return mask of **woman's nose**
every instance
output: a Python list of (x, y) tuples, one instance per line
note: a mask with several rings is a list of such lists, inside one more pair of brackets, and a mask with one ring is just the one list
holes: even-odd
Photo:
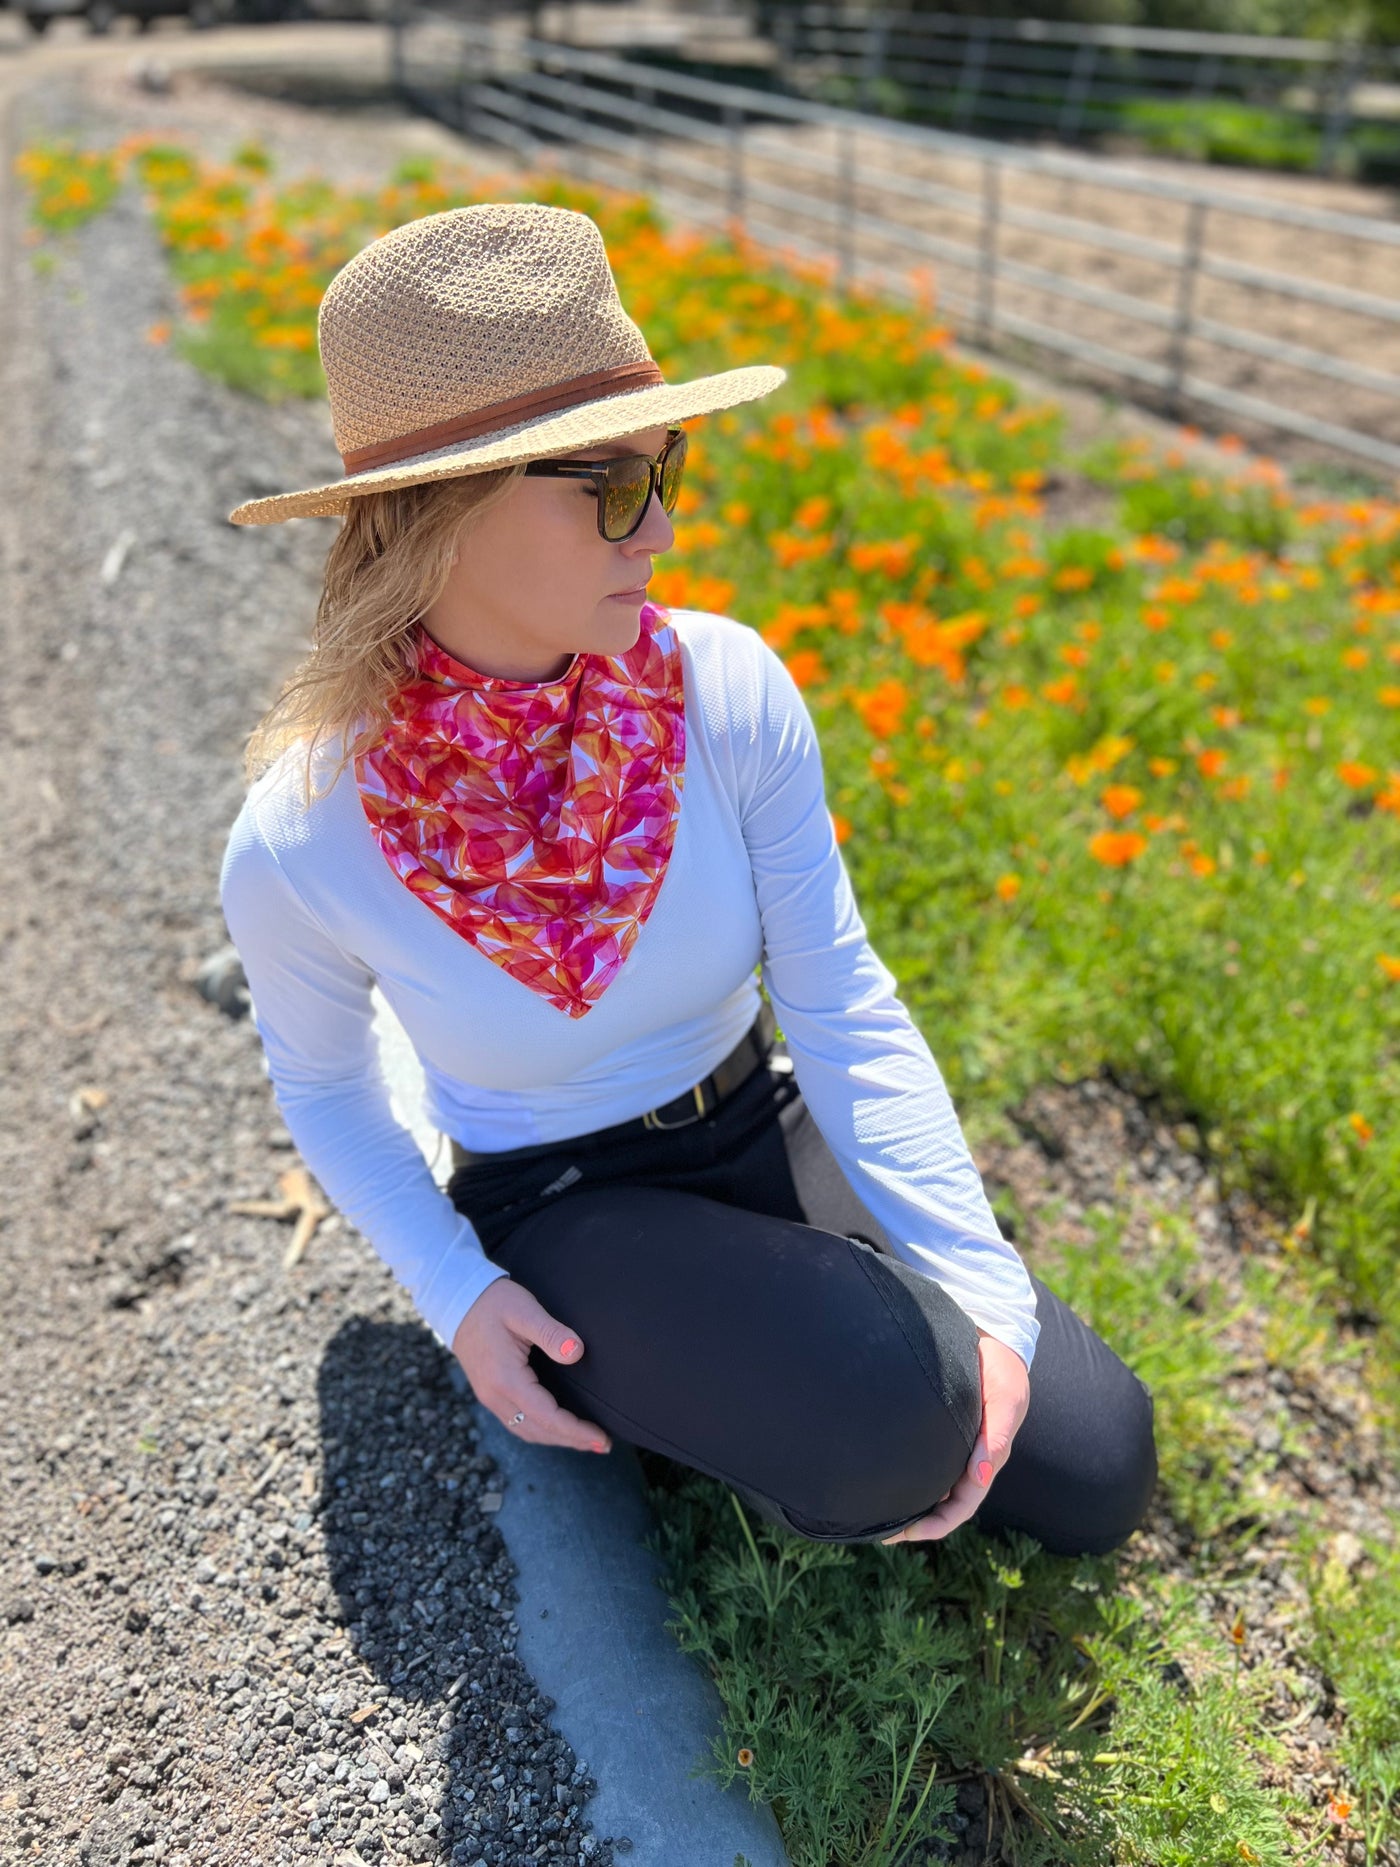
[(633, 547), (655, 552), (665, 552), (674, 545), (675, 533), (670, 516), (666, 513), (658, 491), (652, 495), (642, 522), (638, 529), (627, 542)]

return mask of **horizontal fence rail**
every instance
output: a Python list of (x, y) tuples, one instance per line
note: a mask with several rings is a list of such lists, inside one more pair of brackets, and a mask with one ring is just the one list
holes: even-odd
[(1069, 140), (1118, 128), (1149, 127), (1154, 106), (1200, 105), (1221, 98), (1262, 106), (1317, 132), (1312, 167), (1330, 173), (1346, 137), (1361, 124), (1385, 131), (1400, 160), (1400, 121), (1366, 108), (1367, 86), (1400, 84), (1400, 55), (1396, 49), (1353, 42), (1197, 32), (813, 4), (794, 8), (763, 7), (758, 12), (780, 49), (782, 70), (797, 89), (867, 111), (914, 115), (958, 128), (1033, 129)]
[(938, 307), (958, 335), (987, 349), (1024, 347), (1132, 392), (1177, 417), (1204, 410), (1246, 431), (1400, 470), (1400, 224), (1194, 185), (1078, 155), (1025, 148), (897, 122), (530, 38), (517, 22), (467, 21), (399, 0), (391, 25), (394, 77), (407, 99), (466, 134), (589, 181), (646, 192), (676, 216), (716, 230), (739, 229), (763, 248), (829, 264), (838, 287), (866, 283), (897, 295), (918, 296), (934, 268)]

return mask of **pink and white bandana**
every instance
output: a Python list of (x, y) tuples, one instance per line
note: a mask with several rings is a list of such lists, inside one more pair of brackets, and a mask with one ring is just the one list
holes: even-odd
[(458, 661), (420, 631), (418, 674), (397, 692), (387, 732), (354, 762), (360, 797), (380, 849), (401, 881), (484, 955), (575, 1019), (590, 1010), (620, 970), (657, 898), (675, 840), (684, 778), (685, 739), (682, 653), (667, 611), (647, 602), (635, 646), (618, 658), (580, 652), (558, 681), (530, 683), (483, 675)]

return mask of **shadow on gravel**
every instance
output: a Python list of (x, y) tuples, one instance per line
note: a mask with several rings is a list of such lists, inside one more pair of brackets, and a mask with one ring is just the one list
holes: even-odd
[[(322, 1520), (331, 1578), (354, 1649), (377, 1677), (367, 1700), (380, 1708), (359, 1724), (365, 1739), (358, 1785), (330, 1785), (320, 1842), (354, 1846), (367, 1862), (385, 1858), (385, 1833), (394, 1835), (394, 1858), (402, 1858), (404, 1816), (414, 1835), (412, 1859), (441, 1862), (509, 1859), (511, 1829), (529, 1817), (522, 1805), (532, 1790), (540, 1791), (534, 1817), (558, 1818), (552, 1772), (514, 1761), (551, 1737), (535, 1687), (513, 1652), (511, 1565), (499, 1532), (481, 1508), (481, 1468), (492, 1462), (476, 1456), (475, 1403), (449, 1379), (450, 1358), (422, 1326), (356, 1319), (345, 1324), (327, 1344), (317, 1379), (324, 1463)], [(429, 1760), (429, 1780), (448, 1778), (436, 1818), (407, 1779), (418, 1750)]]

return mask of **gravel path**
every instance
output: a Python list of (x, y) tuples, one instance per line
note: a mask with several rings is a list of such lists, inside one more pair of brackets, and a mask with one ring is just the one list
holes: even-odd
[[(5, 664), (0, 764), (11, 809), (0, 933), (5, 1044), (0, 1123), (9, 1144), (0, 1236), (5, 1278), (0, 1435), (0, 1860), (119, 1862), (612, 1862), (586, 1815), (593, 1784), (514, 1656), (513, 1568), (493, 1520), (493, 1465), (476, 1453), (475, 1405), (448, 1376), (452, 1365), (361, 1239), (331, 1220), (293, 1276), (281, 1271), (282, 1227), (225, 1211), (230, 1199), (268, 1197), (293, 1157), (265, 1082), (255, 1033), (205, 1004), (190, 982), (198, 961), (225, 940), (214, 887), (224, 837), (241, 800), (240, 739), (305, 629), (328, 527), (233, 529), (223, 517), (240, 498), (337, 470), (319, 410), (260, 408), (210, 383), (142, 335), (173, 309), (164, 267), (137, 198), (91, 225), (47, 281), (31, 276), (13, 193), (2, 200), (5, 447), (0, 463), (0, 598)], [(6, 179), (16, 143), (71, 122), (72, 93), (57, 84), (27, 94), (4, 153)]]

